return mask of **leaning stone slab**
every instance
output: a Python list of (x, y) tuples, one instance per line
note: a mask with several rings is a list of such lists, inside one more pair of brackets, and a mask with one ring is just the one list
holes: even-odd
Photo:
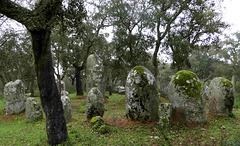
[(28, 97), (26, 103), (26, 120), (27, 122), (31, 121), (35, 121), (40, 120), (43, 118), (43, 113), (41, 104), (38, 101), (38, 100), (33, 97)]
[(233, 87), (232, 83), (228, 80), (222, 77), (217, 77), (212, 80), (209, 87), (209, 112), (212, 113), (219, 115), (225, 116), (229, 116), (232, 112), (233, 107), (234, 103), (234, 98)]
[(87, 76), (86, 82), (86, 84), (87, 94), (93, 87), (97, 87), (104, 97), (105, 95), (105, 88), (106, 84), (104, 72), (104, 68), (102, 59), (98, 56), (94, 54), (90, 54), (87, 59), (86, 72), (86, 78)]
[(95, 87), (93, 88), (89, 91), (89, 92), (87, 96), (86, 107), (86, 111), (87, 119), (91, 119), (92, 117), (99, 116), (103, 117), (104, 111), (104, 98), (101, 92)]
[(17, 80), (14, 82), (12, 81), (6, 84), (4, 88), (4, 97), (6, 101), (6, 113), (7, 115), (14, 114), (18, 114), (25, 110), (25, 95), (23, 82), (21, 80)]
[(61, 96), (62, 106), (63, 104), (64, 115), (66, 122), (66, 123), (70, 122), (70, 121), (72, 117), (72, 112), (70, 98), (69, 100), (68, 96)]
[(159, 118), (159, 114), (158, 116), (159, 110), (159, 101), (157, 85), (156, 81), (154, 77), (150, 71), (144, 67), (140, 66), (135, 66), (129, 73), (126, 82), (125, 90), (126, 98), (126, 116), (132, 119), (133, 120), (143, 121), (144, 122), (149, 120), (152, 121), (157, 121)]
[(201, 123), (206, 121), (206, 101), (204, 97), (203, 99), (202, 92), (201, 83), (200, 83), (198, 78), (193, 72), (185, 70), (183, 70), (178, 72), (172, 77), (169, 88), (169, 100), (172, 105), (172, 120), (177, 122), (184, 123)]

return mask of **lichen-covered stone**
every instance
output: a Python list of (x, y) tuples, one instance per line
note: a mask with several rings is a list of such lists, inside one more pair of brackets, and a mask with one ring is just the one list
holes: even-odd
[(21, 80), (17, 80), (14, 82), (12, 81), (6, 84), (4, 88), (4, 97), (6, 101), (6, 113), (7, 115), (14, 114), (18, 114), (25, 110), (25, 95), (23, 82)]
[(206, 101), (202, 96), (202, 92), (201, 83), (200, 83), (198, 78), (193, 72), (185, 70), (182, 70), (175, 74), (176, 75), (172, 77), (169, 88), (169, 100), (172, 105), (172, 117), (173, 121), (176, 121), (186, 123), (198, 123), (205, 122), (206, 120)]
[(125, 87), (123, 86), (116, 86), (115, 89), (116, 90), (118, 94), (124, 94), (125, 92)]
[(232, 112), (233, 107), (234, 103), (234, 98), (233, 87), (232, 83), (228, 80), (222, 77), (217, 77), (212, 80), (209, 87), (209, 112), (220, 115), (225, 116), (229, 116)]
[(160, 116), (158, 124), (160, 127), (164, 127), (170, 124), (171, 119), (172, 107), (171, 103), (161, 103), (160, 106)]
[(96, 116), (100, 116), (102, 117), (104, 113), (104, 98), (102, 94), (98, 89), (99, 88), (93, 87), (95, 88), (92, 88), (89, 92), (87, 96), (86, 107), (86, 111), (87, 119), (91, 119), (91, 118)]
[(26, 120), (27, 122), (32, 121), (41, 120), (43, 117), (43, 113), (41, 104), (38, 101), (38, 100), (33, 97), (28, 97), (26, 103)]
[(125, 90), (126, 98), (126, 116), (132, 119), (133, 120), (146, 121), (150, 120), (151, 121), (155, 121), (159, 119), (159, 114), (158, 116), (159, 110), (159, 102), (158, 91), (156, 81), (154, 77), (150, 71), (144, 67), (140, 66), (135, 66), (129, 73), (126, 82)]
[(87, 59), (86, 72), (86, 78), (87, 76), (86, 82), (86, 86), (87, 94), (93, 87), (97, 87), (104, 97), (105, 95), (105, 91), (106, 81), (104, 72), (104, 68), (102, 59), (99, 56), (92, 54), (90, 55), (89, 55)]
[(72, 112), (70, 98), (69, 100), (68, 96), (61, 96), (62, 106), (63, 104), (64, 115), (66, 122), (66, 123), (70, 122), (70, 121), (72, 117)]
[(206, 87), (204, 84), (203, 89), (203, 97), (208, 100), (209, 98), (209, 88), (206, 84)]

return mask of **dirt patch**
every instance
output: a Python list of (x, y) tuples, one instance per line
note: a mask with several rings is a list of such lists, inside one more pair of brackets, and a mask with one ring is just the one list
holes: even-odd
[(6, 122), (12, 120), (17, 119), (25, 115), (25, 112), (21, 113), (17, 115), (6, 115), (2, 117), (1, 116), (0, 122)]
[(161, 102), (165, 103), (169, 103), (169, 100), (164, 98), (160, 98), (160, 103), (163, 103)]
[(124, 104), (125, 104), (125, 99), (121, 100), (120, 102), (110, 101), (106, 99), (105, 100), (105, 104), (112, 103), (116, 104), (116, 105), (120, 106)]
[(70, 98), (71, 100), (82, 99), (87, 99), (87, 96), (85, 95), (80, 95), (82, 96), (77, 96), (77, 98)]
[(78, 96), (78, 99), (87, 99), (87, 96), (85, 95), (81, 95), (83, 96)]
[(207, 115), (207, 119), (212, 120), (216, 119), (215, 118), (215, 115), (211, 113), (208, 112)]
[(124, 104), (126, 104), (126, 100), (125, 99), (121, 100), (122, 101), (115, 103), (120, 106)]
[(72, 106), (75, 107), (79, 106), (81, 103), (82, 102), (77, 102), (75, 103), (71, 103)]
[(79, 121), (73, 118), (70, 120), (70, 124), (72, 122), (77, 122)]
[(152, 126), (156, 124), (156, 121), (152, 122), (147, 122), (143, 123), (138, 121), (133, 121), (130, 119), (126, 119), (128, 118), (121, 116), (123, 117), (118, 116), (117, 118), (111, 118), (113, 119), (105, 118), (104, 117), (104, 121), (108, 124), (112, 126), (121, 128), (132, 127), (146, 126), (148, 127)]

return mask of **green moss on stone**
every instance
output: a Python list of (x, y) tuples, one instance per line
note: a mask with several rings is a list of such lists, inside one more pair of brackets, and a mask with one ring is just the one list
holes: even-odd
[(105, 125), (101, 125), (101, 126), (98, 130), (98, 131), (100, 134), (104, 134), (110, 132), (110, 127), (104, 124)]
[(219, 77), (219, 78), (223, 84), (224, 86), (228, 87), (232, 87), (232, 85), (233, 87), (232, 82), (225, 78), (221, 77)]
[(176, 87), (177, 91), (182, 93), (188, 96), (189, 97), (196, 97), (201, 98), (201, 91), (202, 93), (201, 83), (200, 83), (198, 78), (193, 72), (185, 70), (184, 70), (177, 72), (174, 77), (173, 83), (175, 84), (175, 89)]
[(136, 71), (138, 73), (133, 77), (140, 76), (141, 79), (139, 85), (141, 86), (145, 86), (146, 84), (147, 82), (148, 84), (148, 80), (144, 72), (145, 68), (144, 70), (144, 67), (140, 66), (137, 66), (133, 68), (133, 71)]
[(137, 73), (138, 74), (141, 76), (144, 76), (144, 68), (141, 66), (137, 66), (132, 69), (135, 70)]
[(92, 123), (90, 124), (92, 124), (96, 123), (99, 119), (101, 117), (95, 116), (97, 117), (93, 117), (90, 122)]

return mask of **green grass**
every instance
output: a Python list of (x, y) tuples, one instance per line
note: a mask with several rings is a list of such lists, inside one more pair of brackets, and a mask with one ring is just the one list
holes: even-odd
[[(111, 128), (112, 132), (105, 134), (100, 134), (96, 132), (91, 132), (90, 124), (86, 119), (85, 110), (86, 112), (86, 99), (76, 96), (76, 93), (69, 94), (70, 99), (71, 97), (73, 120), (67, 124), (69, 140), (62, 145), (181, 145), (240, 145), (240, 109), (234, 109), (233, 113), (235, 116), (231, 118), (227, 117), (212, 116), (208, 118), (207, 123), (192, 127), (181, 125), (175, 125), (165, 128), (161, 128), (152, 123), (146, 123), (144, 124), (140, 122), (128, 120), (125, 116), (125, 95), (114, 94), (108, 98), (105, 107), (104, 120)], [(10, 116), (5, 116), (5, 100), (0, 97), (0, 145), (47, 145), (47, 139), (44, 119), (36, 122), (26, 122), (25, 116), (24, 112), (18, 115)]]
[(240, 93), (236, 94), (234, 102), (234, 108), (240, 109)]

